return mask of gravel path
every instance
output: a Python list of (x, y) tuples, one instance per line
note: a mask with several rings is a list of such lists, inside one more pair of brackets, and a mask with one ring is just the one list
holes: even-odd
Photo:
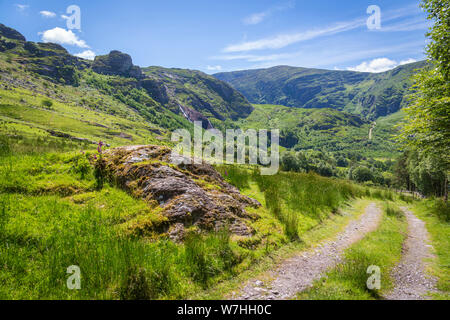
[(278, 270), (272, 274), (274, 281), (267, 286), (261, 281), (251, 281), (246, 285), (235, 299), (244, 300), (258, 300), (262, 299), (277, 300), (287, 299), (311, 286), (314, 280), (321, 278), (325, 272), (337, 264), (342, 261), (342, 255), (344, 250), (354, 243), (360, 240), (368, 233), (375, 230), (381, 221), (382, 213), (380, 209), (376, 207), (375, 203), (371, 203), (366, 209), (364, 214), (358, 219), (351, 221), (343, 232), (338, 235), (336, 239), (325, 242), (312, 250), (296, 256), (282, 263)]
[(431, 251), (432, 247), (429, 243), (429, 237), (424, 222), (418, 218), (406, 208), (401, 208), (405, 214), (408, 224), (408, 236), (403, 247), (403, 254), (401, 262), (394, 268), (392, 275), (395, 281), (395, 288), (385, 298), (389, 300), (420, 300), (427, 299), (426, 295), (430, 292), (436, 292), (436, 279), (426, 274), (425, 269), (426, 264), (423, 259), (433, 258)]

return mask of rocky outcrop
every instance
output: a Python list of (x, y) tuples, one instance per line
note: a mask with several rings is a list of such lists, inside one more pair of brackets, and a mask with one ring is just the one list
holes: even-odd
[(183, 164), (177, 165), (171, 164), (171, 149), (161, 146), (128, 146), (107, 150), (103, 155), (108, 176), (120, 186), (126, 189), (134, 195), (147, 201), (154, 210), (160, 210), (167, 219), (167, 223), (163, 231), (167, 233), (171, 239), (178, 241), (182, 240), (186, 228), (195, 227), (202, 231), (214, 231), (225, 227), (229, 228), (230, 232), (242, 236), (250, 236), (254, 233), (248, 222), (257, 218), (247, 213), (246, 207), (259, 207), (260, 205), (257, 201), (243, 195), (234, 187), (227, 183), (213, 167), (205, 163), (200, 165), (192, 164)]
[(92, 66), (93, 70), (98, 73), (108, 75), (115, 75), (140, 79), (144, 77), (143, 76), (141, 70), (138, 66), (134, 66), (131, 59), (130, 55), (121, 52), (116, 50), (112, 50), (108, 55), (96, 56)]
[(25, 37), (20, 33), (14, 29), (8, 27), (0, 23), (0, 36), (10, 39), (22, 41), (26, 41)]

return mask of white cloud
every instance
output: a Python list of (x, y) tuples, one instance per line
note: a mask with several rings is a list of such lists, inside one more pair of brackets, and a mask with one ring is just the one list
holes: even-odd
[(208, 71), (220, 71), (222, 70), (222, 66), (219, 65), (213, 66), (208, 65), (207, 68)]
[(417, 62), (417, 60), (412, 58), (404, 60), (402, 60), (399, 64), (399, 65), (403, 65), (412, 63)]
[(94, 60), (94, 59), (96, 55), (92, 50), (86, 50), (80, 53), (74, 54), (76, 56), (85, 59), (90, 60)]
[(15, 4), (16, 8), (20, 11), (24, 11), (29, 8), (29, 5), (19, 4)]
[(77, 46), (81, 48), (89, 48), (89, 47), (84, 40), (78, 39), (77, 35), (74, 34), (71, 30), (67, 30), (57, 27), (40, 33), (44, 42), (51, 42), (60, 44), (64, 44)]
[(268, 13), (266, 12), (262, 12), (260, 13), (256, 13), (249, 16), (243, 19), (243, 23), (247, 25), (254, 25), (258, 24), (264, 20), (268, 15)]
[(230, 45), (223, 49), (223, 52), (240, 52), (265, 49), (279, 49), (298, 42), (309, 40), (319, 37), (335, 34), (351, 30), (365, 25), (365, 19), (359, 19), (357, 20), (340, 23), (325, 28), (319, 29), (308, 30), (304, 32), (286, 34), (282, 34), (272, 37), (264, 38), (254, 41), (249, 41), (236, 44)]
[(277, 12), (282, 11), (293, 8), (295, 5), (295, 1), (291, 1), (287, 3), (286, 4), (270, 8), (269, 9), (262, 12), (255, 13), (250, 15), (243, 19), (243, 23), (247, 25), (255, 25), (260, 23), (265, 19), (269, 17), (273, 14)]
[(347, 70), (352, 71), (365, 72), (378, 73), (387, 71), (392, 69), (400, 65), (416, 62), (416, 60), (411, 58), (404, 60), (399, 63), (393, 60), (386, 58), (378, 58), (370, 61), (366, 61), (355, 67), (348, 67)]
[(42, 10), (44, 11), (40, 11), (41, 16), (47, 18), (52, 18), (56, 16), (56, 13), (50, 11)]
[(397, 66), (398, 65), (396, 61), (391, 60), (387, 58), (378, 58), (368, 62), (364, 62), (359, 65), (355, 67), (350, 67), (346, 69), (350, 71), (367, 72), (377, 73), (386, 71), (391, 69)]

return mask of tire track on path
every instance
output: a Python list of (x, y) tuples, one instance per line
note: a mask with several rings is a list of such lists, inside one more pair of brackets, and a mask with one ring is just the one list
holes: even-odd
[(425, 273), (426, 264), (424, 260), (434, 257), (432, 253), (432, 247), (429, 243), (429, 236), (423, 221), (418, 218), (410, 211), (406, 207), (401, 207), (406, 217), (408, 225), (408, 235), (403, 247), (403, 253), (401, 261), (394, 269), (392, 273), (394, 280), (394, 288), (385, 298), (389, 300), (421, 300), (428, 299), (427, 294), (431, 292), (437, 292), (436, 285), (437, 279)]
[(302, 253), (285, 261), (273, 274), (274, 281), (265, 288), (261, 281), (251, 281), (243, 288), (238, 297), (234, 297), (234, 299), (243, 300), (260, 300), (264, 299), (275, 300), (287, 299), (306, 289), (312, 285), (314, 281), (320, 278), (329, 270), (341, 262), (344, 250), (354, 243), (359, 241), (368, 233), (377, 229), (382, 217), (382, 212), (374, 203), (370, 203), (363, 214), (357, 219), (351, 221), (346, 227), (334, 240), (326, 241), (310, 251)]

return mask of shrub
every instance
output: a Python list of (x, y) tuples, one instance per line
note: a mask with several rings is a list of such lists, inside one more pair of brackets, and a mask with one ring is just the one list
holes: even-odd
[(53, 103), (50, 99), (44, 99), (41, 101), (41, 105), (48, 108), (52, 107)]
[(84, 154), (79, 154), (81, 155), (78, 155), (72, 159), (72, 171), (76, 173), (76, 174), (80, 174), (80, 178), (83, 179), (88, 175), (91, 170), (91, 166), (88, 160)]
[(102, 189), (106, 180), (106, 175), (107, 177), (106, 170), (106, 162), (101, 156), (96, 159), (94, 167), (94, 176), (96, 180), (96, 189), (98, 190)]

